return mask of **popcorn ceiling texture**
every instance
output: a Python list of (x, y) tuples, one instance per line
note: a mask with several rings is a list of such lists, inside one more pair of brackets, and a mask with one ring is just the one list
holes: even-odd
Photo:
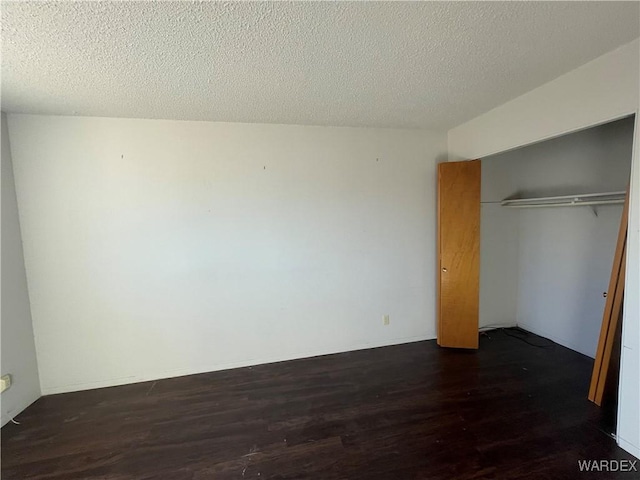
[(2, 2), (2, 110), (9, 112), (73, 115), (349, 126), (404, 127), (447, 129), (487, 111), (639, 36), (639, 6), (637, 2), (478, 2), (379, 3), (279, 2), (224, 3), (174, 2)]

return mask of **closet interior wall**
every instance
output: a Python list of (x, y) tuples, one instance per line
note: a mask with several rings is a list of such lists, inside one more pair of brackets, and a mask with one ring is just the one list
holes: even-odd
[(591, 357), (595, 355), (605, 298), (622, 210), (622, 205), (595, 206), (595, 211), (589, 207), (508, 208), (500, 205), (502, 199), (514, 197), (537, 197), (573, 194), (624, 191), (629, 181), (633, 140), (634, 118), (630, 117), (482, 159), (480, 327), (491, 325), (519, 326)]

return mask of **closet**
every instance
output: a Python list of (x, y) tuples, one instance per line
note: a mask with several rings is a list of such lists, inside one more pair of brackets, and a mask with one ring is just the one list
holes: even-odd
[[(591, 357), (595, 356), (626, 190), (630, 174), (634, 126), (634, 117), (622, 119), (513, 150), (483, 158), (478, 162), (481, 172), (479, 251), (479, 289), (475, 292), (467, 287), (452, 294), (443, 283), (442, 266), (439, 273), (441, 303), (443, 289), (463, 302), (465, 297), (478, 295), (477, 317), (465, 320), (474, 323), (475, 330), (491, 327), (520, 327)], [(438, 313), (439, 339), (442, 346), (462, 346), (440, 341), (453, 336), (448, 327), (459, 328), (441, 306)], [(448, 254), (446, 245), (439, 241), (439, 262)]]

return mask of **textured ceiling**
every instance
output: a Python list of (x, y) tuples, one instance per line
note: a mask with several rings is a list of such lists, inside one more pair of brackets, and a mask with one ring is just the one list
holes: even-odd
[(477, 2), (376, 3), (282, 2), (221, 3), (179, 2), (2, 2), (2, 107), (3, 111), (51, 114), (328, 125), (406, 127), (445, 129), (466, 121), (639, 36), (639, 4), (635, 2)]

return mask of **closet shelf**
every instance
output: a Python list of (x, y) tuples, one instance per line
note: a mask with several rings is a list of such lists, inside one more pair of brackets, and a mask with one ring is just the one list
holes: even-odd
[(510, 199), (506, 199), (501, 202), (502, 206), (514, 208), (532, 208), (555, 207), (586, 206), (593, 206), (611, 204), (623, 204), (625, 200), (626, 191), (621, 191), (617, 192), (596, 193), (586, 194), (570, 195), (530, 198)]

